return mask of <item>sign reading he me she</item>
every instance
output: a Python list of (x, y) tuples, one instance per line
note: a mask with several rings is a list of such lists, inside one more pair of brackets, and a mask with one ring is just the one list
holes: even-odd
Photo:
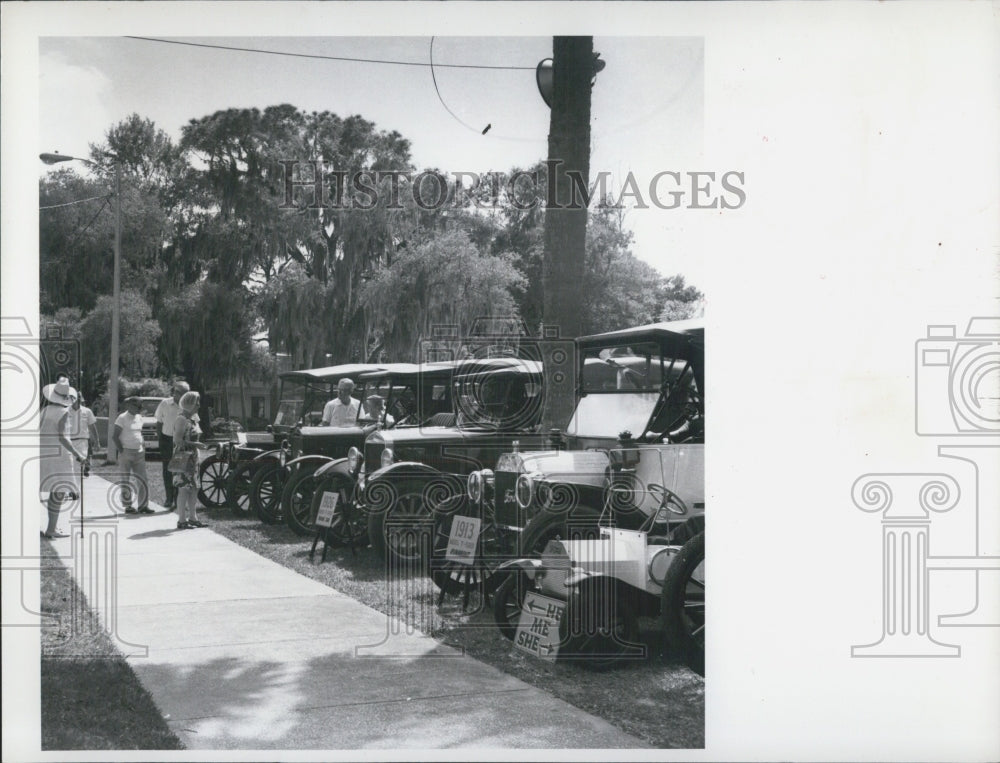
[(320, 527), (331, 527), (333, 522), (337, 504), (339, 500), (339, 493), (329, 492), (324, 492), (318, 510), (315, 522), (315, 526)]
[(446, 560), (455, 563), (467, 565), (473, 565), (481, 521), (479, 517), (471, 517), (455, 516), (452, 520), (451, 531), (446, 552)]
[(567, 602), (557, 600), (531, 591), (526, 592), (514, 640), (515, 647), (537, 657), (554, 661), (558, 654), (560, 639), (560, 630), (559, 625)]

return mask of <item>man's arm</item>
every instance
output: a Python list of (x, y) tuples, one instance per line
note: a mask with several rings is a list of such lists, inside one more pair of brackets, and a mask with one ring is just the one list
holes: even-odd
[(333, 401), (329, 401), (324, 407), (320, 424), (322, 426), (329, 426), (332, 424), (333, 408)]
[(121, 434), (123, 430), (121, 425), (116, 422), (114, 426), (114, 429), (112, 438), (117, 450), (120, 452), (124, 450), (121, 440)]

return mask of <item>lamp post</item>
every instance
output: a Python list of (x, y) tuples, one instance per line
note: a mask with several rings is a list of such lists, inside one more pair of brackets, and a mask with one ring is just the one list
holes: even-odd
[[(118, 412), (118, 392), (121, 300), (120, 295), (121, 203), (121, 175), (120, 164), (115, 160), (114, 167), (115, 224), (113, 259), (113, 299), (110, 360), (110, 372), (108, 386), (108, 417), (107, 462), (117, 463), (117, 451), (113, 438), (114, 427)], [(46, 164), (51, 165), (68, 161), (80, 161), (92, 166), (96, 166), (94, 162), (88, 159), (55, 153), (43, 153), (38, 156)]]

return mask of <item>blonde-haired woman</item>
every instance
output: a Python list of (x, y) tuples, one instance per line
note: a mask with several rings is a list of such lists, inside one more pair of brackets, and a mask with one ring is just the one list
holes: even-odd
[(200, 396), (198, 392), (190, 391), (182, 395), (179, 401), (180, 412), (175, 422), (173, 438), (174, 448), (170, 468), (173, 475), (173, 483), (177, 490), (177, 508), (178, 518), (177, 529), (204, 528), (206, 524), (197, 519), (197, 507), (198, 503), (196, 474), (198, 461), (197, 456), (197, 448), (207, 448), (198, 439), (202, 431), (194, 419), (200, 404)]

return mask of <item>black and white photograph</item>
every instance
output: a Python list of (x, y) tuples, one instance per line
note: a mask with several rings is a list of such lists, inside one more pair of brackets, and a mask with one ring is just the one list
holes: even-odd
[(886, 4), (541, 2), (29, 3), (2, 5), (2, 423), (4, 760), (470, 759), (681, 760), (996, 760), (1000, 662), (1000, 126), (1000, 37), (995, 2)]

